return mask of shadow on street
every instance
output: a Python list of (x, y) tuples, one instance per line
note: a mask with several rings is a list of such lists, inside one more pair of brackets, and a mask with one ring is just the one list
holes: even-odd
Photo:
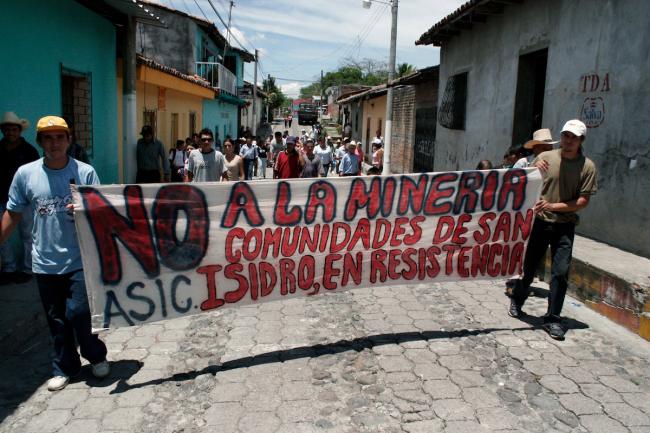
[[(124, 392), (131, 389), (161, 384), (167, 382), (179, 382), (191, 380), (204, 374), (218, 375), (218, 372), (288, 361), (303, 358), (308, 358), (334, 354), (350, 351), (360, 352), (374, 347), (391, 344), (397, 344), (414, 341), (443, 339), (482, 335), (500, 331), (517, 331), (541, 329), (542, 319), (529, 316), (525, 316), (529, 321), (530, 326), (518, 328), (492, 328), (469, 330), (409, 332), (392, 334), (380, 334), (348, 340), (341, 340), (333, 343), (299, 347), (275, 351), (253, 356), (249, 356), (209, 366), (200, 370), (179, 373), (166, 377), (132, 385), (127, 383), (128, 378), (122, 378), (112, 394)], [(589, 327), (587, 324), (573, 319), (567, 319), (565, 325), (569, 329), (585, 329)]]

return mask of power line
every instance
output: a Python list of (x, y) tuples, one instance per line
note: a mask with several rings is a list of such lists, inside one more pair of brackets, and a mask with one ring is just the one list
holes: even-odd
[(276, 80), (285, 81), (292, 81), (301, 82), (312, 83), (316, 81), (317, 80), (304, 80), (292, 78), (285, 78), (274, 76), (272, 77)]
[(194, 0), (194, 2), (197, 6), (203, 15), (206, 21), (210, 21), (209, 20), (207, 17), (207, 16), (200, 6), (197, 0)]
[[(239, 41), (231, 31), (230, 28), (223, 19), (217, 10), (212, 1), (213, 0), (207, 0), (210, 5), (217, 16), (219, 20), (225, 26), (228, 33), (239, 45), (242, 49), (246, 50), (246, 49), (243, 44)], [(255, 51), (255, 49), (253, 46), (253, 51)]]

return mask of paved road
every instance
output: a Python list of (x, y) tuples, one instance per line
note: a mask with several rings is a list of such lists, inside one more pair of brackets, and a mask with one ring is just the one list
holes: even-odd
[[(104, 381), (93, 380), (87, 370), (62, 392), (51, 393), (46, 390), (48, 341), (41, 337), (28, 352), (1, 361), (1, 432), (26, 432), (274, 432), (472, 432), (650, 432), (650, 345), (568, 298), (565, 311), (571, 318), (566, 342), (552, 341), (539, 327), (535, 317), (522, 321), (508, 317), (501, 282), (473, 282), (411, 286), (397, 289), (375, 288), (228, 310), (131, 328), (117, 329), (104, 334), (114, 372)], [(525, 308), (537, 316), (545, 310), (545, 299), (536, 296)]]

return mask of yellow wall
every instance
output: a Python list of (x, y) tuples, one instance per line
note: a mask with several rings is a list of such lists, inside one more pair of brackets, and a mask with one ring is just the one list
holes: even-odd
[[(176, 139), (184, 139), (191, 135), (190, 126), (190, 113), (195, 112), (195, 133), (201, 129), (202, 121), (203, 99), (214, 99), (214, 90), (190, 82), (170, 74), (141, 65), (137, 69), (136, 95), (137, 125), (137, 133), (141, 130), (144, 120), (144, 109), (156, 111), (156, 136), (168, 150), (175, 146)], [(117, 144), (119, 161), (119, 181), (124, 182), (123, 169), (123, 152), (122, 133), (123, 129), (122, 62), (118, 59), (117, 72), (117, 92), (118, 108), (117, 112), (118, 124), (118, 140)], [(172, 114), (178, 114), (178, 128), (176, 136), (172, 138)], [(160, 88), (164, 89), (164, 101), (159, 99), (159, 92)]]
[[(363, 109), (362, 136), (363, 150), (368, 159), (372, 151), (372, 147), (370, 143), (375, 136), (379, 125), (379, 121), (381, 118), (381, 135), (384, 136), (385, 129), (386, 107), (387, 95), (383, 95), (378, 97), (364, 101)], [(370, 122), (369, 135), (368, 132), (368, 120), (370, 117)]]
[[(201, 129), (202, 119), (202, 97), (182, 92), (169, 88), (165, 88), (164, 107), (159, 107), (159, 86), (138, 81), (136, 85), (137, 119), (138, 132), (144, 124), (144, 110), (156, 110), (156, 138), (162, 142), (166, 149), (174, 148), (177, 139), (184, 139), (190, 135), (190, 113), (194, 112), (196, 116), (195, 133)], [(178, 114), (178, 128), (176, 137), (172, 137), (172, 117), (174, 113)]]

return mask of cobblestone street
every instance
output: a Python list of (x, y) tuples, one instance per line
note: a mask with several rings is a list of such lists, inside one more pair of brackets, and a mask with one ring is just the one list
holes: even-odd
[(565, 312), (569, 329), (566, 341), (554, 341), (541, 329), (538, 317), (546, 310), (546, 300), (539, 296), (530, 299), (523, 309), (532, 315), (522, 321), (508, 317), (502, 282), (473, 282), (391, 289), (376, 288), (228, 310), (103, 333), (114, 368), (109, 378), (97, 382), (86, 368), (63, 392), (47, 392), (49, 342), (41, 337), (27, 352), (2, 361), (2, 432), (274, 432), (483, 432), (494, 431), (553, 432), (650, 432), (650, 345), (568, 297)]

